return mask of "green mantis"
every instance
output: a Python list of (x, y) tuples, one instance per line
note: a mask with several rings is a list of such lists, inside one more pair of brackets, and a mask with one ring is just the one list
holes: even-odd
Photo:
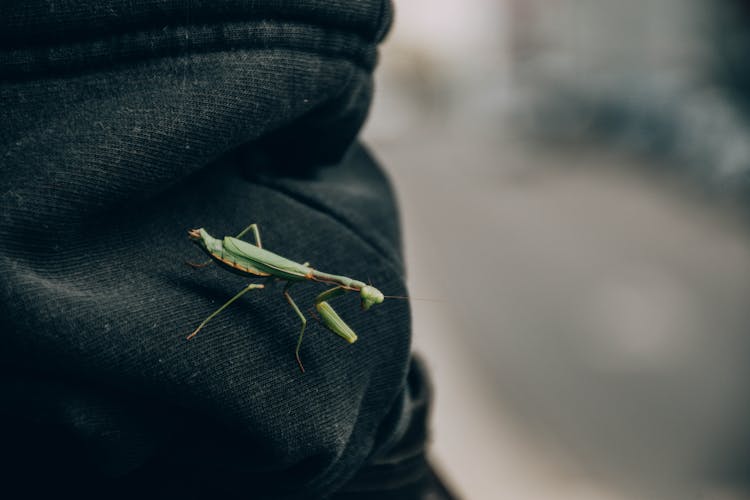
[[(350, 343), (357, 341), (357, 335), (340, 317), (330, 305), (329, 300), (350, 291), (359, 292), (363, 311), (369, 309), (372, 305), (382, 303), (385, 297), (378, 289), (365, 283), (348, 277), (321, 272), (311, 267), (308, 263), (301, 264), (262, 248), (259, 230), (257, 224), (251, 224), (235, 237), (214, 238), (202, 228), (189, 230), (188, 237), (216, 263), (231, 272), (244, 276), (257, 276), (273, 278), (287, 282), (283, 291), (283, 295), (300, 319), (302, 324), (296, 347), (295, 354), (300, 369), (304, 374), (304, 369), (299, 352), (307, 322), (305, 315), (301, 312), (289, 293), (290, 286), (300, 281), (309, 280), (333, 285), (335, 286), (319, 294), (314, 303), (324, 326)], [(251, 290), (264, 288), (263, 284), (252, 283), (247, 286), (204, 320), (186, 339), (191, 339), (211, 320), (244, 294)], [(241, 240), (242, 236), (252, 231), (255, 240), (254, 244)], [(193, 265), (193, 267), (201, 267), (204, 265)]]

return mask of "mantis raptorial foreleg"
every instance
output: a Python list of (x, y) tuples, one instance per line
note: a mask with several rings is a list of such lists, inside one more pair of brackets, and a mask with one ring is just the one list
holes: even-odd
[[(351, 343), (357, 339), (356, 335), (343, 321), (333, 309), (327, 301), (345, 293), (346, 289), (342, 286), (338, 286), (327, 290), (318, 295), (315, 301), (315, 306), (322, 318), (323, 323), (330, 329), (346, 340)], [(294, 301), (288, 291), (294, 283), (289, 281), (284, 289), (283, 294), (302, 322), (301, 330), (298, 339), (295, 352), (296, 359), (301, 370), (304, 374), (304, 368), (299, 354), (307, 322), (306, 318)]]
[(345, 323), (331, 306), (328, 301), (333, 298), (346, 293), (347, 289), (343, 286), (338, 286), (320, 293), (315, 301), (315, 308), (320, 315), (323, 323), (327, 328), (347, 341), (347, 342), (352, 343), (356, 341), (357, 337), (356, 333)]
[(344, 294), (347, 291), (341, 286), (337, 286), (327, 290), (323, 292), (316, 297), (315, 304), (319, 304), (320, 303), (331, 299), (337, 296)]
[(259, 289), (264, 288), (264, 284), (250, 284), (218, 309), (204, 320), (187, 338), (188, 340), (192, 338), (213, 318), (221, 312), (245, 293), (253, 289)]
[(291, 287), (293, 283), (289, 281), (284, 288), (283, 294), (286, 299), (292, 307), (301, 320), (302, 325), (300, 333), (298, 339), (295, 352), (296, 359), (301, 370), (304, 374), (304, 368), (301, 361), (299, 353), (303, 337), (307, 322), (306, 318), (294, 301), (288, 291)]

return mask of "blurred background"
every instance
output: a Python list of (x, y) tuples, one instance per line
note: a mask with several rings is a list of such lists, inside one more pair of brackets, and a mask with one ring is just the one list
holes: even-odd
[(372, 111), (363, 138), (391, 175), (401, 206), (411, 295), (439, 301), (413, 301), (415, 348), (430, 365), (435, 387), (432, 456), (456, 492), (467, 499), (692, 499), (729, 500), (750, 498), (750, 306), (750, 233), (747, 227), (750, 171), (750, 4), (741, 0), (413, 0), (396, 3), (396, 23), (382, 50)]

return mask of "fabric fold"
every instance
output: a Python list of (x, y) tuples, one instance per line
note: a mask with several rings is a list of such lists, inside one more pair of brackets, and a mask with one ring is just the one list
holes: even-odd
[[(311, 320), (301, 349), (307, 372), (300, 374), (293, 357), (300, 322), (272, 281), (231, 306), (190, 342), (184, 339), (199, 322), (248, 283), (215, 267), (193, 271), (183, 261), (200, 259), (185, 232), (203, 226), (217, 236), (232, 235), (254, 221), (260, 225), (264, 247), (299, 262), (373, 283), (387, 295), (406, 296), (396, 204), (387, 177), (355, 138), (369, 107), (376, 46), (390, 22), (390, 5), (382, 2), (264, 1), (204, 2), (164, 1), (110, 2), (5, 2), (0, 9), (0, 158), (0, 322), (0, 395), (8, 404), (0, 408), (0, 430), (11, 465), (0, 474), (31, 493), (53, 490), (113, 498), (147, 491), (167, 497), (323, 498), (335, 492), (370, 461), (412, 416), (392, 408), (404, 404), (410, 361), (410, 321), (407, 301), (387, 300), (364, 313), (351, 295), (335, 299), (336, 310), (360, 337), (350, 346)], [(317, 283), (300, 283), (291, 292), (305, 313), (322, 287)]]

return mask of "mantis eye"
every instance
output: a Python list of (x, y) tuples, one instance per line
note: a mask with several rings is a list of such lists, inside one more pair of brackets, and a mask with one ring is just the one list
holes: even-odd
[(361, 305), (363, 310), (367, 310), (374, 304), (378, 304), (383, 302), (384, 298), (383, 294), (379, 290), (374, 287), (370, 286), (365, 286), (360, 289), (361, 301)]

